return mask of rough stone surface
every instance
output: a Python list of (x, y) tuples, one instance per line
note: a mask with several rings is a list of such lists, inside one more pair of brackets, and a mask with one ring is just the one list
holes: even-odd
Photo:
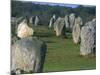
[(81, 32), (81, 41), (80, 50), (80, 54), (84, 56), (84, 55), (95, 54), (96, 50), (96, 20), (94, 19), (91, 21), (86, 23), (85, 26), (82, 27)]
[(69, 19), (67, 14), (65, 17), (65, 22), (66, 28), (69, 28)]
[(35, 26), (37, 26), (39, 22), (39, 19), (37, 15), (35, 18)]
[(20, 16), (22, 17), (17, 18), (16, 23), (17, 21), (17, 25), (18, 24), (22, 21), (24, 17)]
[(75, 20), (75, 15), (76, 14), (72, 13), (69, 15), (69, 19), (70, 27), (72, 30)]
[(18, 25), (17, 34), (17, 35), (19, 38), (23, 38), (33, 35), (34, 31), (33, 29), (28, 26), (25, 19)]
[(13, 38), (12, 36), (11, 43), (12, 44), (14, 44), (18, 39), (15, 35)]
[(53, 16), (50, 20), (49, 27), (50, 29), (52, 27), (54, 23), (56, 18), (54, 14)]
[(18, 22), (22, 21), (23, 17), (17, 17), (19, 18), (13, 17), (11, 17), (11, 24), (15, 24), (13, 25), (20, 23)]
[(81, 29), (82, 23), (83, 25), (82, 18), (81, 17), (77, 17), (75, 20), (75, 23), (73, 27), (72, 32), (73, 42), (76, 44), (80, 42), (80, 35)]
[(43, 68), (44, 61), (46, 52), (46, 44), (42, 41), (36, 38), (28, 37), (26, 38), (24, 38), (15, 42), (12, 46), (11, 49), (11, 71), (16, 73), (18, 70), (18, 73), (23, 72), (21, 71), (26, 72), (42, 72)]
[(29, 26), (30, 27), (34, 29), (34, 28), (35, 16), (31, 16), (28, 18), (28, 22), (27, 23)]
[(16, 18), (17, 17), (12, 17), (11, 20), (11, 24), (12, 28), (16, 28), (14, 29), (15, 33), (17, 30), (18, 24), (22, 21), (24, 17), (20, 17)]
[(64, 29), (65, 23), (64, 18), (61, 18), (59, 17), (54, 24), (54, 31), (56, 31), (56, 36), (60, 36), (60, 35), (64, 34)]
[(33, 25), (34, 23), (34, 16), (31, 16), (29, 20), (29, 23)]
[(16, 22), (17, 18), (15, 17), (11, 17), (11, 23), (12, 25), (16, 24)]

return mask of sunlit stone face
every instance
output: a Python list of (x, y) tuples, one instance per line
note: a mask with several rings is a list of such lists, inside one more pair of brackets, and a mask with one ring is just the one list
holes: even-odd
[(23, 38), (33, 35), (34, 31), (33, 29), (28, 26), (25, 22), (24, 20), (23, 22), (19, 24), (17, 31), (17, 35), (19, 38)]

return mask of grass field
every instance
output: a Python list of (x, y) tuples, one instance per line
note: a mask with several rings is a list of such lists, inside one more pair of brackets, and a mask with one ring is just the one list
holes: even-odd
[(79, 56), (80, 49), (80, 45), (79, 44), (77, 45), (74, 44), (72, 40), (71, 35), (65, 38), (60, 37), (56, 37), (55, 32), (54, 33), (53, 29), (49, 29), (48, 27), (44, 26), (36, 26), (38, 27), (34, 27), (35, 33), (34, 37), (35, 36), (37, 36), (43, 40), (47, 43), (47, 51), (45, 60), (43, 72), (49, 72), (66, 71), (81, 70), (95, 69), (96, 67), (96, 59), (92, 57), (91, 58), (89, 57), (83, 57)]

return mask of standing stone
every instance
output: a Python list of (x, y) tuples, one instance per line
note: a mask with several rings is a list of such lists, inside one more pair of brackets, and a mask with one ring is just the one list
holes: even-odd
[(72, 29), (75, 21), (75, 14), (73, 13), (69, 15), (69, 17), (70, 29)]
[(49, 27), (50, 29), (52, 27), (55, 21), (56, 17), (54, 14), (53, 16), (50, 20)]
[(35, 26), (37, 26), (39, 22), (39, 19), (37, 15), (35, 18)]
[(17, 17), (19, 18), (13, 17), (11, 19), (11, 32), (13, 33), (12, 36), (13, 36), (17, 35), (16, 31), (17, 32), (18, 25), (23, 19), (23, 17)]
[(50, 19), (49, 28), (51, 28), (53, 24), (53, 20), (55, 19), (52, 18)]
[(43, 68), (44, 60), (45, 60), (46, 48), (46, 44), (42, 41), (36, 38), (28, 37), (24, 38), (23, 38), (17, 41), (12, 45), (11, 50), (11, 72), (14, 73), (18, 73), (16, 72), (21, 73), (22, 71), (25, 72), (29, 72), (27, 73), (32, 72), (33, 73), (38, 72), (42, 72)]
[(81, 17), (77, 17), (75, 20), (75, 25), (73, 27), (72, 32), (73, 42), (76, 44), (80, 42), (80, 35), (81, 29), (82, 23), (83, 25), (82, 18)]
[(53, 18), (56, 19), (56, 15), (54, 13)]
[(56, 31), (56, 36), (59, 36), (64, 35), (65, 31), (64, 26), (65, 28), (65, 22), (64, 18), (59, 17), (54, 24), (54, 31)]
[(65, 17), (65, 24), (66, 28), (69, 28), (69, 20), (67, 19), (69, 19), (67, 14)]
[(17, 17), (11, 17), (11, 24), (12, 24), (16, 25), (22, 21), (23, 17), (15, 18)]
[(35, 18), (34, 16), (31, 16), (29, 20), (29, 24), (31, 24), (31, 26), (34, 26)]
[(32, 16), (31, 18), (30, 16), (29, 23), (32, 24), (34, 23), (33, 18), (35, 16)]
[(20, 38), (25, 38), (25, 37), (33, 35), (34, 31), (31, 27), (28, 26), (25, 19), (18, 25), (17, 32), (17, 36)]
[(81, 41), (80, 50), (80, 54), (84, 56), (87, 55), (91, 54), (95, 54), (96, 50), (96, 20), (94, 19), (91, 21), (86, 23), (85, 26), (82, 27), (81, 32)]
[(23, 19), (22, 15), (21, 17), (17, 18), (17, 24), (19, 24)]
[(14, 37), (12, 36), (16, 35), (16, 26), (17, 28), (16, 22), (17, 18), (15, 17), (11, 17), (11, 33), (12, 33), (11, 37)]
[(11, 17), (11, 23), (12, 25), (16, 24), (16, 22), (17, 18), (15, 17)]

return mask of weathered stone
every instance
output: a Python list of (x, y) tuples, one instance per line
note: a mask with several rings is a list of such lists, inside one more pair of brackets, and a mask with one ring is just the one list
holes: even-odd
[(17, 29), (19, 24), (23, 19), (23, 17), (21, 17), (15, 18), (17, 17), (12, 17), (11, 20), (11, 28), (12, 36), (18, 35), (17, 34)]
[(56, 19), (56, 15), (54, 13), (53, 18)]
[(15, 24), (13, 25), (20, 23), (18, 22), (22, 21), (23, 17), (17, 17), (19, 18), (13, 17), (11, 17), (11, 24)]
[(37, 15), (35, 18), (35, 26), (37, 26), (39, 22), (39, 19)]
[(11, 17), (11, 23), (12, 25), (16, 24), (16, 22), (17, 18), (15, 17)]
[(43, 41), (36, 38), (28, 37), (26, 38), (22, 38), (22, 39), (17, 41), (12, 45), (11, 50), (11, 69), (12, 73), (15, 72), (15, 73), (18, 72), (19, 73), (23, 71), (24, 72), (42, 72), (43, 68), (44, 61), (45, 59), (46, 49), (46, 45)]
[(18, 39), (15, 35), (11, 40), (11, 44), (14, 44)]
[(76, 44), (80, 42), (80, 35), (81, 29), (82, 23), (83, 25), (82, 18), (81, 17), (77, 17), (75, 20), (75, 25), (73, 27), (72, 32), (73, 42)]
[(54, 14), (53, 16), (50, 20), (49, 27), (50, 29), (52, 27), (55, 21), (56, 17)]
[(72, 30), (75, 20), (75, 15), (76, 14), (72, 13), (69, 15), (69, 19), (70, 27)]
[(17, 22), (16, 20), (17, 24), (18, 24), (22, 21), (24, 17), (20, 16), (22, 17), (17, 18)]
[(67, 14), (65, 17), (65, 22), (66, 26), (65, 24), (66, 28), (69, 28), (69, 19)]
[(30, 16), (28, 19), (29, 22), (27, 22), (28, 26), (34, 29), (34, 27), (35, 17), (34, 16)]
[(30, 16), (29, 22), (30, 24), (34, 24), (33, 18), (35, 16), (32, 16), (31, 18)]
[(65, 25), (65, 21), (64, 18), (61, 18), (59, 17), (54, 24), (54, 31), (56, 31), (56, 36), (59, 36), (64, 34), (65, 32), (64, 33), (65, 28), (64, 30)]
[(92, 21), (86, 23), (85, 26), (82, 27), (81, 32), (81, 41), (80, 50), (80, 54), (84, 56), (84, 55), (95, 54), (96, 49), (95, 51), (96, 47), (96, 20), (92, 20)]
[(17, 32), (17, 36), (20, 38), (23, 38), (33, 35), (34, 31), (34, 30), (27, 25), (26, 20), (23, 20), (18, 26)]

